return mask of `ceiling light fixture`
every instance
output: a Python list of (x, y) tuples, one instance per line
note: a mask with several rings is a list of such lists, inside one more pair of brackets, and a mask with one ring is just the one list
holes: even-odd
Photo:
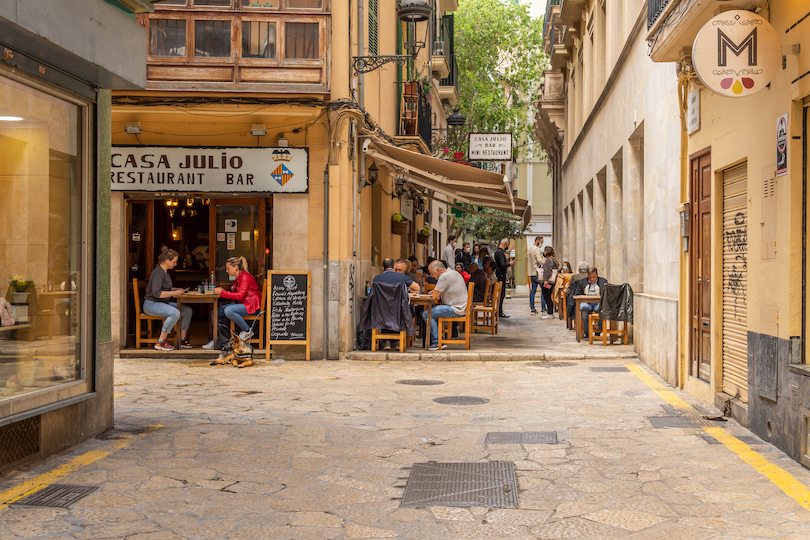
[(142, 134), (142, 129), (139, 121), (134, 122), (128, 122), (125, 126), (125, 132), (129, 134)]
[(0, 116), (0, 121), (8, 121), (12, 122), (21, 121), (24, 119), (22, 117), (14, 116)]
[(266, 124), (253, 124), (251, 130), (250, 129), (250, 134), (254, 136), (263, 136), (267, 135), (267, 131), (265, 125)]

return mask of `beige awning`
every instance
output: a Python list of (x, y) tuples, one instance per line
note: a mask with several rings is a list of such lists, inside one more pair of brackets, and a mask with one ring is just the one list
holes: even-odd
[(407, 180), (419, 186), (441, 193), (459, 201), (488, 207), (510, 213), (519, 217), (527, 224), (531, 218), (531, 210), (527, 200), (515, 198), (504, 182), (502, 175), (421, 154), (372, 140), (365, 155), (373, 158), (379, 165), (396, 167), (405, 171)]

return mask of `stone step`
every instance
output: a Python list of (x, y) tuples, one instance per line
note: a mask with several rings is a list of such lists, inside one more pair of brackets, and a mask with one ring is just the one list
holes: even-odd
[(359, 361), (417, 361), (458, 362), (462, 361), (471, 362), (518, 362), (576, 360), (625, 360), (638, 359), (638, 354), (634, 352), (595, 351), (586, 353), (574, 353), (543, 351), (532, 353), (453, 351), (410, 351), (403, 353), (392, 351), (380, 351), (376, 352), (364, 351), (353, 351), (346, 354), (344, 359)]

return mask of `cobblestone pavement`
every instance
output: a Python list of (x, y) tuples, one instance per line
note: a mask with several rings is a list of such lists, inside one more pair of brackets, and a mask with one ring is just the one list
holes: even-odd
[[(253, 368), (212, 367), (201, 361), (168, 361), (119, 359), (116, 369), (116, 430), (57, 456), (0, 477), (0, 506), (9, 490), (62, 466), (59, 483), (97, 486), (101, 489), (67, 509), (9, 507), (0, 510), (0, 539), (49, 538), (154, 540), (183, 538), (272, 539), (559, 539), (564, 538), (709, 539), (755, 538), (810, 539), (810, 512), (725, 446), (709, 439), (700, 428), (654, 429), (647, 417), (681, 415), (647, 384), (664, 385), (636, 360), (545, 363), (540, 365), (522, 362), (295, 362), (262, 364)], [(519, 489), (519, 508), (448, 507), (401, 508), (400, 499), (411, 464), (429, 462), (483, 462), (496, 460), (514, 462)], [(557, 431), (558, 444), (483, 444), (488, 432)], [(810, 473), (768, 444), (748, 442), (759, 454), (810, 487)], [(438, 396), (483, 396), (490, 402), (478, 405), (441, 405), (432, 400)], [(704, 412), (719, 412), (686, 393), (673, 393)], [(402, 379), (437, 379), (445, 384), (429, 386), (395, 384)], [(721, 427), (734, 436), (751, 434), (730, 420)], [(624, 365), (633, 371), (597, 372), (591, 368)]]

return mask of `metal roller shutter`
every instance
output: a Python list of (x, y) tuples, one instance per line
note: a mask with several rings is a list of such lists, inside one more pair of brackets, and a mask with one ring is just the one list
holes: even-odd
[(723, 300), (722, 339), (723, 392), (734, 396), (739, 395), (742, 401), (748, 402), (747, 378), (747, 252), (748, 240), (747, 165), (742, 165), (723, 172)]

